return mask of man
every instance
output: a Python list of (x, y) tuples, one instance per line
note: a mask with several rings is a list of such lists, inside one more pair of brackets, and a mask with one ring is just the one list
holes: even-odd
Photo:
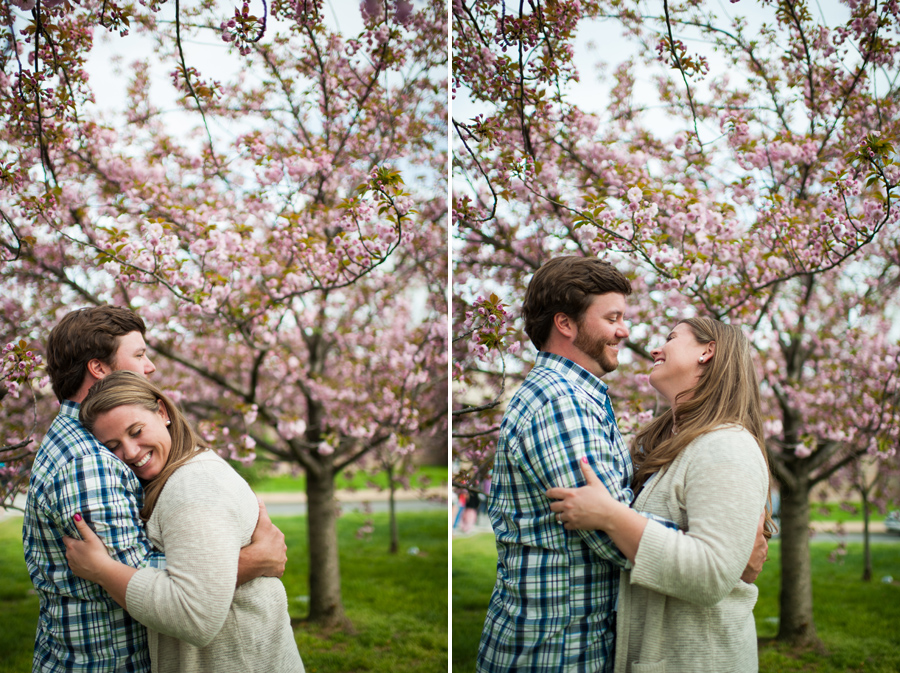
[(497, 579), (488, 609), (476, 666), (481, 673), (505, 671), (590, 672), (612, 671), (614, 662), (615, 612), (620, 570), (627, 560), (601, 531), (566, 531), (555, 518), (544, 492), (550, 488), (583, 486), (579, 463), (583, 456), (615, 499), (631, 504), (632, 461), (617, 426), (606, 385), (600, 378), (618, 367), (619, 346), (630, 335), (625, 323), (626, 297), (632, 293), (629, 281), (609, 264), (596, 258), (560, 257), (546, 262), (534, 275), (526, 291), (523, 307), (525, 330), (539, 352), (534, 367), (508, 405), (502, 424), (494, 461), (492, 488), (488, 503), (498, 551)]
[[(80, 405), (91, 386), (114, 370), (129, 370), (148, 377), (155, 371), (144, 342), (145, 326), (142, 319), (126, 308), (102, 306), (69, 312), (51, 332), (47, 349), (47, 370), (61, 409), (44, 438), (35, 459), (26, 502), (23, 535), (26, 565), (41, 601), (32, 671), (150, 671), (146, 630), (98, 586), (73, 576), (66, 561), (63, 535), (77, 537), (73, 517), (81, 512), (117, 559), (134, 567), (147, 566), (164, 567), (164, 556), (153, 549), (144, 532), (139, 514), (142, 503), (142, 488), (135, 474), (82, 427), (78, 419)], [(281, 576), (286, 558), (283, 535), (273, 526), (261, 507), (260, 520), (251, 545), (241, 551), (239, 584), (264, 574)]]

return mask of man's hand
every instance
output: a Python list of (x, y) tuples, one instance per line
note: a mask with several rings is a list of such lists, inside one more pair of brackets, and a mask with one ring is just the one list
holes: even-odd
[(271, 522), (262, 500), (258, 498), (259, 510), (259, 516), (257, 525), (251, 538), (251, 544), (241, 550), (238, 573), (237, 587), (260, 576), (275, 577), (281, 577), (284, 573), (287, 560), (285, 538), (283, 533)]
[(262, 500), (258, 498), (259, 510), (259, 517), (257, 526), (251, 538), (251, 546), (259, 546), (264, 555), (263, 557), (267, 565), (261, 576), (280, 577), (284, 574), (287, 558), (286, 554), (287, 548), (284, 535), (272, 522)]
[(764, 529), (765, 515), (764, 511), (760, 518), (757, 530), (757, 533), (750, 559), (740, 579), (747, 583), (753, 583), (756, 579), (762, 570), (764, 562), (767, 560), (768, 542), (763, 533)]

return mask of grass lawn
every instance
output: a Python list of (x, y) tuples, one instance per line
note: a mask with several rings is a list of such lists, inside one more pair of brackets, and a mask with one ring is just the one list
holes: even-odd
[[(837, 523), (856, 522), (863, 522), (862, 502), (846, 502), (842, 503), (830, 502), (823, 503), (812, 501), (810, 505), (810, 521), (833, 521)], [(870, 522), (883, 522), (886, 516), (873, 508), (870, 512)], [(896, 507), (888, 507), (889, 510)]]
[[(305, 473), (301, 471), (296, 477), (289, 474), (270, 476), (267, 472), (270, 466), (258, 460), (247, 469), (235, 464), (235, 468), (252, 486), (254, 491), (262, 493), (305, 491)], [(386, 490), (388, 484), (386, 473), (382, 472), (374, 475), (359, 472), (355, 472), (350, 480), (342, 473), (335, 478), (336, 489), (363, 489), (372, 488), (374, 484)], [(444, 466), (420, 466), (410, 480), (412, 487), (436, 487), (448, 484), (448, 468)]]
[[(780, 581), (779, 572), (780, 546), (777, 541), (770, 546), (769, 561), (759, 579), (760, 597), (755, 611), (760, 647), (760, 673), (800, 672), (809, 673), (898, 673), (900, 665), (900, 544), (879, 544), (872, 547), (874, 581), (862, 583), (862, 544), (848, 544), (848, 552), (841, 564), (830, 563), (827, 558), (836, 545), (822, 542), (812, 544), (814, 615), (818, 634), (827, 652), (793, 652), (770, 640), (776, 635)], [(473, 672), (481, 631), (495, 578), (496, 554), (492, 534), (482, 534), (470, 537), (453, 539), (452, 582), (453, 672), (464, 673)], [(881, 582), (881, 578), (890, 575), (895, 579), (889, 584)]]
[[(410, 672), (433, 673), (448, 671), (448, 614), (447, 593), (448, 523), (446, 511), (401, 512), (398, 516), (401, 550), (397, 555), (388, 554), (388, 514), (345, 513), (338, 522), (343, 602), (354, 631), (326, 633), (305, 621), (308, 599), (307, 522), (305, 517), (277, 517), (273, 519), (286, 535), (289, 564), (284, 579), (299, 649), (308, 673), (343, 672)], [(22, 556), (21, 518), (0, 521), (0, 673), (26, 673), (30, 671), (38, 607)], [(374, 521), (375, 533), (360, 539), (355, 534), (368, 519)]]

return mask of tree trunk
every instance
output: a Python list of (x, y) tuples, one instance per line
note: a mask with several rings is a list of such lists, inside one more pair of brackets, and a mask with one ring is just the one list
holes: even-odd
[(795, 645), (819, 645), (813, 618), (813, 604), (809, 542), (809, 501), (811, 485), (804, 475), (797, 474), (795, 487), (790, 488), (782, 483), (781, 502), (781, 566), (780, 623), (777, 638)]
[(860, 489), (862, 497), (862, 504), (864, 521), (863, 534), (863, 541), (864, 565), (862, 577), (862, 581), (870, 581), (872, 574), (872, 565), (870, 547), (870, 533), (869, 529), (870, 519), (870, 508), (866, 490)]
[(326, 626), (343, 625), (346, 621), (342, 603), (336, 523), (337, 519), (337, 504), (335, 498), (334, 473), (333, 466), (327, 461), (322, 461), (321, 471), (307, 470), (308, 537), (310, 566), (309, 571), (310, 590), (309, 619)]
[(387, 472), (389, 485), (389, 512), (390, 534), (390, 542), (389, 553), (396, 554), (399, 550), (399, 535), (396, 514), (396, 503), (395, 499), (396, 489), (396, 485), (394, 481), (394, 471), (392, 466), (388, 466)]

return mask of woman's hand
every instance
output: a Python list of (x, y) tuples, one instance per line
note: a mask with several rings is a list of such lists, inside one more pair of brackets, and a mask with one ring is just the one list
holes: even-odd
[(581, 468), (588, 485), (578, 488), (553, 488), (546, 491), (546, 497), (559, 501), (551, 503), (551, 508), (566, 530), (600, 530), (605, 531), (624, 556), (633, 563), (648, 519), (632, 510), (628, 505), (617, 500), (611, 495), (587, 462), (587, 458), (582, 458)]
[(100, 583), (104, 568), (115, 562), (109, 555), (103, 542), (86, 523), (79, 513), (74, 516), (75, 525), (82, 539), (80, 540), (66, 536), (62, 539), (66, 547), (66, 558), (73, 573), (77, 576), (96, 583)]
[(119, 605), (126, 609), (126, 593), (128, 583), (137, 570), (110, 557), (103, 542), (86, 523), (79, 513), (74, 516), (75, 525), (82, 539), (80, 540), (66, 536), (63, 539), (66, 549), (66, 558), (73, 573), (77, 576), (102, 586)]
[(556, 513), (558, 522), (563, 523), (566, 530), (607, 530), (609, 526), (609, 516), (622, 504), (615, 500), (594, 472), (585, 457), (579, 464), (588, 484), (579, 488), (553, 488), (546, 491), (546, 497), (559, 501), (551, 503), (551, 510)]

